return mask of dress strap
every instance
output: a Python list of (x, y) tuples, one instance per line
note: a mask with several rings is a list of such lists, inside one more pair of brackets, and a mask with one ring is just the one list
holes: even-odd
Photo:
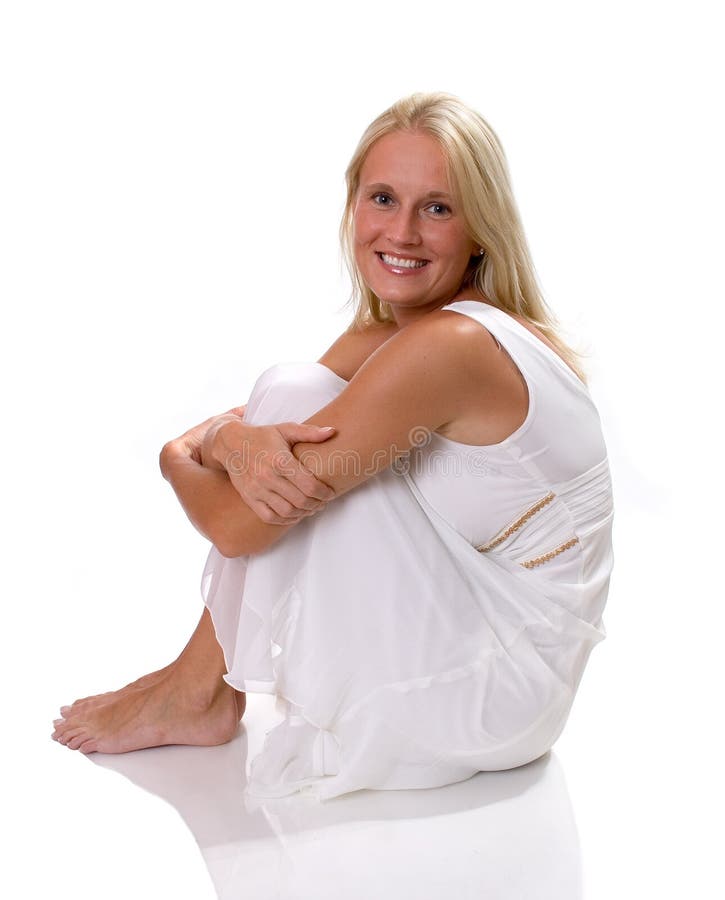
[[(554, 371), (565, 375), (569, 381), (588, 396), (588, 388), (565, 361), (550, 347), (507, 312), (490, 304), (477, 301), (467, 300), (453, 302), (442, 308), (467, 315), (479, 322), (489, 331), (500, 346), (499, 338), (519, 368), (523, 370), (527, 368), (526, 362), (522, 362), (522, 358), (528, 359), (533, 355), (539, 361), (543, 360), (554, 365)], [(516, 353), (511, 348), (511, 343), (515, 343)], [(547, 369), (551, 372), (551, 366), (547, 365)]]

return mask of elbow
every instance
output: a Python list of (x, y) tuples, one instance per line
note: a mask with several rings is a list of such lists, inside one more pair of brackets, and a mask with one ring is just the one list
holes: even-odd
[(249, 555), (247, 549), (238, 542), (231, 541), (222, 536), (215, 539), (211, 538), (212, 542), (217, 550), (224, 558), (231, 559)]
[(213, 526), (200, 529), (204, 535), (209, 539), (220, 554), (227, 559), (233, 559), (250, 554), (245, 542), (227, 528)]
[(159, 454), (159, 466), (162, 476), (167, 481), (169, 477), (169, 469), (170, 463), (176, 453), (178, 454), (174, 441), (170, 441), (163, 445)]
[(232, 559), (244, 556), (254, 555), (263, 551), (270, 545), (271, 541), (253, 537), (248, 534), (242, 534), (226, 528), (216, 528), (212, 533), (207, 535), (221, 555), (228, 559)]

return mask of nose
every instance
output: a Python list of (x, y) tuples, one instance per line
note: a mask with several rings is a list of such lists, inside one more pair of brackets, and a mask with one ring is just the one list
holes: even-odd
[(421, 244), (421, 238), (417, 213), (416, 209), (406, 209), (401, 206), (389, 220), (388, 237), (392, 245), (401, 246), (415, 246)]

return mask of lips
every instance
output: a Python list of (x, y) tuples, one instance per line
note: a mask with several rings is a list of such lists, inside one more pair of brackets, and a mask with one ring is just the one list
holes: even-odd
[(403, 269), (414, 270), (423, 268), (428, 264), (428, 260), (396, 256), (382, 252), (378, 252), (377, 255), (385, 265), (397, 269)]

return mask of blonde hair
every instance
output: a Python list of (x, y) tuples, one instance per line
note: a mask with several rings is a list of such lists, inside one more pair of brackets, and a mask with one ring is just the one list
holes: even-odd
[(365, 284), (354, 258), (354, 213), (362, 166), (371, 147), (383, 136), (396, 131), (425, 132), (437, 140), (446, 158), (450, 177), (469, 235), (485, 252), (472, 260), (461, 287), (476, 290), (494, 305), (525, 318), (541, 330), (584, 381), (579, 354), (564, 342), (558, 332), (558, 323), (542, 296), (512, 191), (506, 159), (499, 139), (485, 120), (456, 97), (443, 93), (417, 93), (400, 100), (375, 119), (365, 131), (346, 170), (347, 198), (340, 229), (343, 252), (353, 285), (352, 301), (356, 310), (351, 328), (360, 327), (371, 322), (394, 322), (391, 308)]

